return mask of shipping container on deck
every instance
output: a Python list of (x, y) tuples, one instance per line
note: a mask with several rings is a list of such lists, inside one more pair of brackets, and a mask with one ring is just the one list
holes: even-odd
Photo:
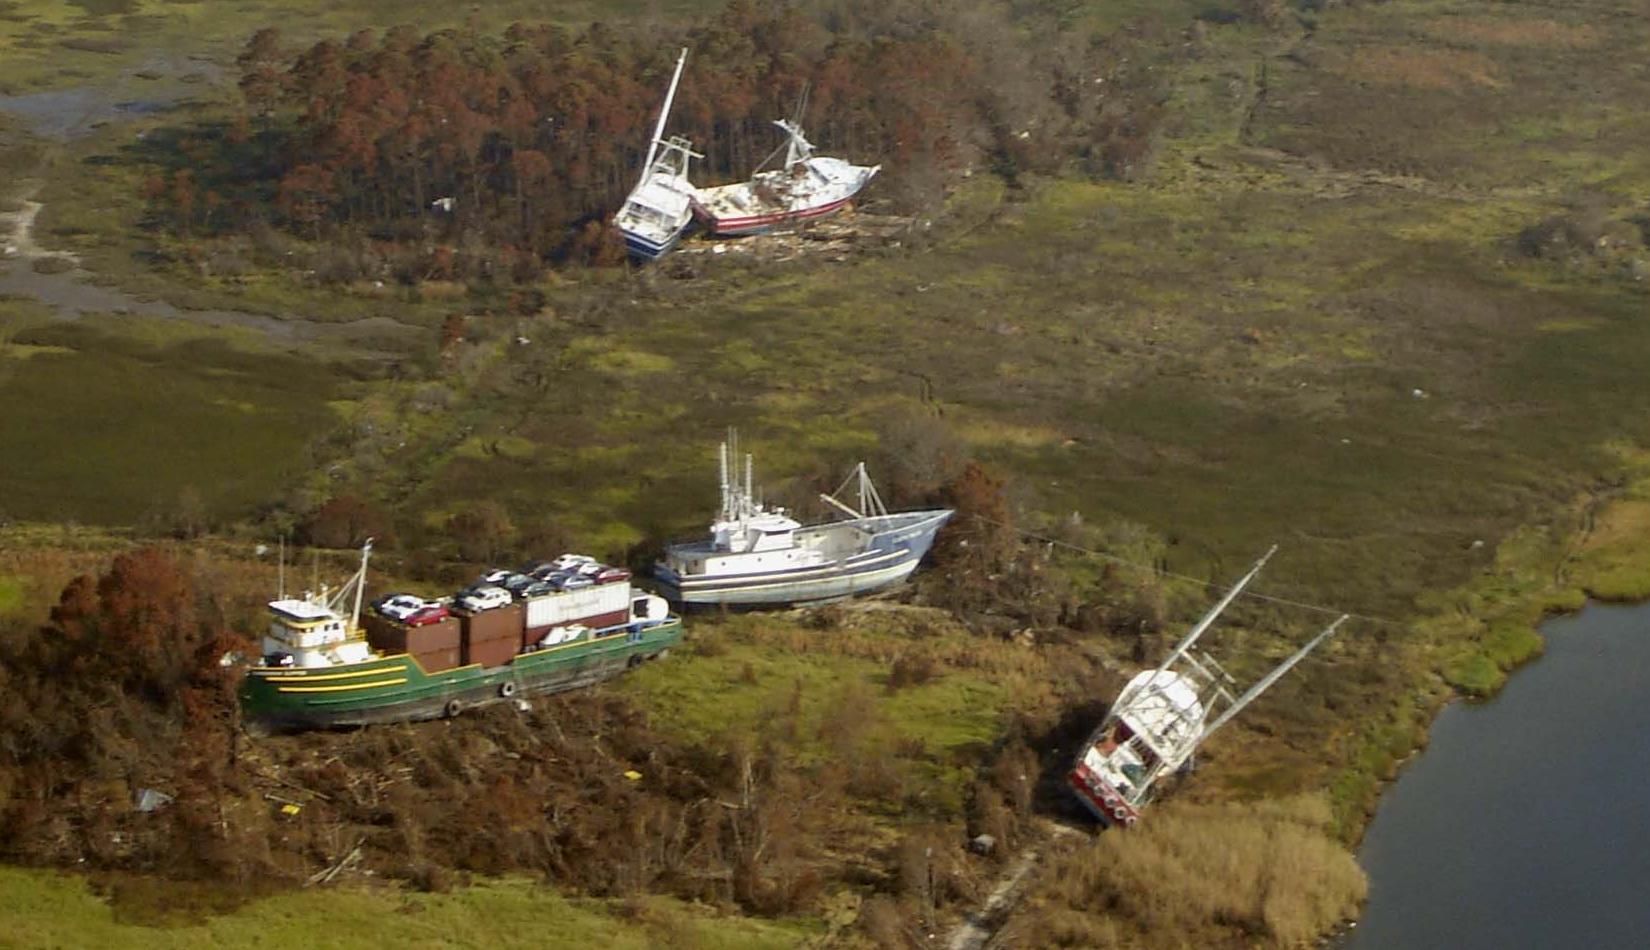
[(631, 586), (628, 582), (629, 573), (624, 573), (613, 581), (572, 590), (559, 592), (526, 601), (525, 626), (530, 629), (546, 630), (552, 627), (577, 623), (596, 628), (615, 625), (627, 621), (630, 604)]
[(454, 669), (462, 665), (461, 649), (456, 644), (450, 648), (432, 650), (427, 652), (411, 654), (419, 663), (426, 673), (435, 673)]
[[(520, 650), (523, 625), (524, 606), (516, 604), (472, 614), (460, 614), (463, 629), (462, 648), (462, 659), (465, 664), (480, 662), (482, 656), (492, 657), (496, 655), (499, 649), (490, 645), (503, 642), (511, 657)], [(495, 662), (483, 665), (499, 665)]]
[(374, 613), (365, 615), (363, 621), (370, 646), (376, 651), (391, 655), (405, 653), (415, 654), (459, 648), (461, 640), (461, 624), (458, 618), (452, 616), (434, 623), (417, 626), (409, 626)]
[(479, 642), (470, 644), (467, 662), (480, 665), (485, 668), (491, 668), (501, 666), (509, 662), (518, 654), (520, 648), (519, 637), (511, 637)]

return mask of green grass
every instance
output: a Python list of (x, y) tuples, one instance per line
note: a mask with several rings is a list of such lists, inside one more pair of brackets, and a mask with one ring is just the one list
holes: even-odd
[(26, 591), (26, 578), (13, 575), (0, 574), (0, 617), (15, 613), (23, 607)]
[(47, 871), (0, 868), (0, 898), (5, 904), (7, 925), (0, 946), (28, 948), (110, 946), (180, 950), (191, 948), (313, 947), (366, 948), (391, 944), (443, 948), (542, 947), (546, 946), (636, 948), (669, 947), (738, 950), (795, 946), (816, 931), (812, 922), (770, 921), (718, 916), (704, 909), (662, 898), (648, 898), (635, 904), (564, 898), (545, 886), (516, 881), (485, 881), (444, 894), (414, 894), (387, 888), (335, 888), (298, 891), (252, 901), (234, 911), (182, 926), (146, 926), (124, 921), (119, 909), (95, 897), (83, 879)]
[[(927, 634), (919, 641), (884, 630), (858, 631), (852, 653), (837, 650), (827, 639), (849, 635), (839, 631), (811, 630), (781, 618), (736, 618), (724, 621), (698, 620), (691, 637), (716, 644), (676, 652), (668, 663), (654, 664), (625, 677), (615, 687), (638, 700), (658, 728), (687, 742), (719, 750), (733, 737), (761, 737), (783, 727), (785, 743), (805, 766), (820, 765), (842, 754), (828, 739), (833, 722), (844, 715), (865, 726), (863, 752), (902, 750), (906, 769), (925, 806), (941, 814), (957, 815), (982, 755), (1001, 732), (1006, 715), (1017, 699), (1007, 682), (987, 671), (941, 667), (932, 680), (890, 691), (887, 687), (892, 660), (865, 658), (866, 651), (889, 656), (965, 643), (970, 636), (960, 631)], [(827, 638), (800, 653), (794, 647), (797, 638)]]
[(310, 468), (304, 445), (336, 423), (326, 401), (344, 387), (338, 368), (268, 348), (239, 349), (217, 333), (189, 332), (187, 325), (163, 324), (156, 326), (88, 320), (77, 323), (37, 324), (20, 331), (15, 341), (39, 348), (26, 359), (0, 354), (0, 443), (7, 445), (11, 459), (0, 474), (0, 502), (10, 518), (126, 524), (171, 516), (187, 490), (197, 493), (210, 515), (239, 518), (293, 486)]

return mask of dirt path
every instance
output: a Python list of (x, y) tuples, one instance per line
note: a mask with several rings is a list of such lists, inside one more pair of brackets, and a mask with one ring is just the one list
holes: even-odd
[(0, 212), (0, 222), (4, 222), (9, 231), (4, 240), (3, 255), (6, 259), (18, 259), (29, 261), (46, 256), (61, 257), (78, 265), (78, 257), (68, 252), (53, 254), (48, 253), (35, 241), (34, 232), (35, 222), (44, 205), (32, 199), (38, 191), (40, 183), (32, 183), (14, 199), (19, 203), (19, 208), (11, 211)]
[[(35, 223), (44, 205), (33, 199), (42, 183), (31, 182), (12, 197), (19, 207), (0, 215), (0, 293), (36, 300), (52, 308), (57, 319), (72, 320), (86, 314), (102, 313), (183, 320), (203, 325), (252, 329), (273, 339), (304, 343), (323, 343), (347, 347), (357, 355), (396, 358), (402, 354), (373, 348), (366, 341), (392, 336), (410, 341), (428, 331), (384, 316), (339, 323), (296, 317), (277, 317), (225, 309), (183, 309), (159, 299), (143, 297), (93, 282), (95, 275), (83, 267), (80, 258), (71, 252), (50, 250), (40, 245), (35, 236)], [(59, 269), (40, 269), (35, 263), (50, 260), (63, 261)]]
[(1001, 927), (1026, 891), (1026, 884), (1047, 853), (1056, 848), (1069, 845), (1088, 837), (1082, 832), (1064, 825), (1044, 823), (1045, 835), (1021, 851), (1005, 872), (979, 909), (971, 914), (952, 930), (947, 942), (948, 950), (982, 950)]

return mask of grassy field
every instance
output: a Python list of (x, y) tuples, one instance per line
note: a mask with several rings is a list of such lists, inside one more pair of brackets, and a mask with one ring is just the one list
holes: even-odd
[(0, 506), (8, 518), (41, 521), (84, 521), (166, 527), (189, 508), (208, 521), (243, 518), (296, 484), (314, 465), (306, 445), (337, 422), (327, 403), (348, 390), (337, 368), (266, 346), (256, 340), (171, 322), (126, 319), (65, 323), (25, 321), (0, 351), (0, 439), (10, 450), (8, 463), (0, 473)]
[[(720, 749), (746, 738), (761, 742), (787, 713), (795, 714), (785, 727), (803, 765), (811, 766), (842, 758), (842, 744), (832, 741), (832, 727), (852, 708), (864, 733), (849, 740), (860, 756), (902, 750), (898, 766), (909, 793), (897, 826), (925, 812), (938, 821), (961, 818), (968, 788), (1011, 713), (1049, 696), (1047, 659), (1016, 648), (975, 656), (973, 638), (943, 618), (905, 629), (867, 617), (853, 630), (836, 630), (827, 639), (793, 619), (742, 618), (694, 627), (695, 651), (624, 678), (615, 688), (638, 699), (663, 728), (685, 741)], [(888, 683), (897, 658), (915, 653), (938, 658), (933, 679), (897, 689)], [(945, 662), (948, 656), (970, 654), (971, 666)]]
[(118, 899), (113, 905), (99, 898), (82, 878), (46, 871), (0, 868), (0, 897), (6, 904), (7, 931), (0, 935), (0, 946), (22, 948), (113, 946), (137, 948), (243, 948), (305, 945), (350, 948), (380, 947), (392, 941), (423, 947), (455, 948), (573, 946), (747, 950), (794, 946), (813, 932), (813, 925), (719, 916), (704, 909), (664, 899), (648, 899), (630, 903), (567, 899), (544, 886), (522, 881), (484, 881), (451, 895), (407, 893), (392, 889), (319, 889), (260, 899), (201, 921), (198, 908), (187, 909), (188, 887), (180, 885), (172, 915), (191, 922), (134, 921)]

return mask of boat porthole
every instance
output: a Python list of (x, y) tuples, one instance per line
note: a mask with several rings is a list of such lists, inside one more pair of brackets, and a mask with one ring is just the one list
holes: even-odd
[(447, 718), (453, 718), (460, 714), (463, 708), (461, 701), (457, 699), (452, 699), (447, 702), (444, 707), (444, 713)]
[(504, 698), (509, 698), (515, 695), (517, 688), (515, 683), (511, 681), (506, 681), (499, 686), (499, 695)]

